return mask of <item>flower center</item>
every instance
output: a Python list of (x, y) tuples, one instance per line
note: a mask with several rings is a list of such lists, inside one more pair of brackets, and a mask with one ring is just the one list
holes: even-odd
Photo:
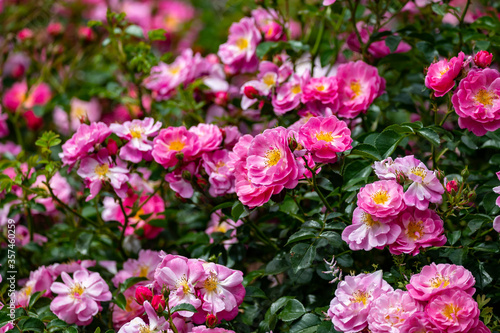
[(95, 174), (96, 174), (100, 177), (105, 177), (109, 170), (109, 165), (106, 163), (99, 165), (95, 167)]
[(364, 304), (362, 305), (366, 305), (367, 302), (369, 297), (370, 297), (370, 293), (369, 293), (365, 291), (358, 290), (353, 293), (353, 298), (351, 298), (351, 302), (362, 303)]
[(372, 195), (372, 197), (373, 201), (377, 204), (385, 204), (390, 198), (390, 197), (387, 192), (388, 191), (380, 190), (378, 191)]
[(274, 166), (280, 161), (281, 157), (281, 151), (278, 149), (271, 149), (273, 150), (269, 150), (266, 154), (266, 160), (267, 158), (266, 165), (267, 166)]
[(139, 268), (139, 277), (147, 277), (149, 272), (149, 267), (145, 265), (140, 265)]
[(291, 92), (296, 95), (297, 94), (301, 92), (301, 88), (300, 85), (294, 85), (293, 87), (292, 85)]
[(176, 30), (176, 29), (180, 22), (175, 16), (169, 15), (165, 17), (164, 22), (166, 27), (168, 31)]
[(190, 293), (191, 291), (191, 289), (188, 283), (186, 276), (184, 275), (177, 283), (177, 287), (182, 287), (183, 293), (186, 295)]
[(82, 107), (78, 106), (74, 108), (74, 116), (78, 119), (86, 119), (87, 115), (86, 109)]
[(457, 305), (453, 304), (446, 304), (442, 312), (442, 314), (446, 317), (451, 320), (457, 320), (458, 314), (458, 313), (460, 310), (460, 309)]
[(316, 88), (316, 90), (321, 92), (325, 90), (325, 89), (324, 85), (318, 85)]
[(77, 284), (74, 284), (70, 291), (70, 296), (74, 298), (80, 297), (83, 293), (85, 289), (86, 288), (82, 287), (79, 283), (75, 283)]
[(139, 333), (152, 333), (151, 328), (150, 330), (149, 326), (141, 325), (139, 331)]
[(26, 285), (23, 289), (24, 292), (26, 296), (30, 296), (31, 295), (33, 290), (32, 286), (30, 286)]
[(338, 135), (333, 136), (331, 132), (325, 132), (321, 131), (317, 133), (316, 132), (316, 136), (317, 140), (322, 140), (328, 142), (330, 142), (342, 136)]
[(132, 300), (133, 302), (132, 298), (127, 298), (126, 301), (125, 311), (129, 312), (133, 311), (132, 307), (131, 306)]
[(352, 81), (350, 85), (350, 88), (353, 94), (354, 95), (350, 98), (353, 99), (359, 96), (361, 92), (361, 87), (360, 83), (356, 81)]
[(141, 138), (142, 134), (143, 134), (144, 130), (141, 126), (137, 126), (137, 125), (131, 128), (130, 129), (130, 133), (133, 139), (134, 138)]
[(408, 224), (406, 232), (407, 236), (415, 241), (420, 239), (423, 235), (423, 222), (421, 221), (412, 221)]
[(439, 73), (440, 73), (440, 76), (442, 76), (446, 73), (448, 73), (446, 72), (450, 69), (447, 65), (446, 67), (442, 68)]
[(219, 282), (217, 276), (214, 272), (211, 272), (209, 277), (205, 280), (204, 284), (204, 288), (205, 288), (207, 292), (212, 292), (216, 290)]
[(427, 172), (424, 168), (420, 167), (413, 167), (410, 172), (413, 174), (422, 178), (422, 182), (426, 176)]
[(492, 106), (493, 104), (493, 100), (498, 98), (496, 97), (498, 97), (495, 93), (491, 92), (488, 91), (484, 89), (480, 89), (478, 93), (475, 95), (473, 99), (478, 103), (483, 105), (484, 106)]
[(169, 71), (170, 73), (174, 75), (178, 74), (181, 68), (179, 67), (181, 66), (174, 66), (170, 68)]
[(372, 216), (370, 214), (366, 213), (364, 213), (362, 218), (363, 224), (364, 222), (367, 226), (372, 227), (373, 225), (377, 225), (380, 223), (377, 221), (373, 220)]
[(177, 151), (181, 151), (185, 146), (185, 144), (179, 140), (175, 140), (171, 142), (170, 141), (169, 149), (172, 150)]
[(218, 173), (219, 168), (220, 168), (225, 166), (225, 162), (224, 161), (220, 161), (218, 162), (217, 162), (215, 166), (216, 166), (216, 170)]
[(448, 277), (444, 277), (439, 274), (438, 275), (430, 280), (431, 286), (434, 288), (445, 287), (449, 285), (450, 283), (449, 279)]
[(265, 84), (269, 87), (270, 87), (274, 86), (276, 82), (274, 77), (273, 73), (268, 73), (264, 75), (262, 80), (264, 84)]
[(237, 39), (235, 44), (241, 51), (247, 48), (249, 44), (247, 39), (242, 37)]

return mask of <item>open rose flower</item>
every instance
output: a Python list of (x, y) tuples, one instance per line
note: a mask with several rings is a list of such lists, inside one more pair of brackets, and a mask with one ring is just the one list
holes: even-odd
[(427, 74), (425, 78), (425, 86), (430, 89), (434, 90), (435, 97), (440, 97), (445, 95), (447, 93), (454, 87), (455, 83), (455, 79), (461, 71), (465, 55), (461, 51), (458, 56), (451, 59), (450, 60), (444, 59), (430, 65), (428, 69)]
[(367, 213), (376, 217), (385, 218), (396, 215), (406, 207), (403, 201), (403, 187), (395, 181), (391, 180), (382, 180), (366, 185), (365, 187), (361, 188), (358, 194), (358, 206)]
[(182, 156), (182, 161), (188, 161), (194, 159), (201, 149), (201, 146), (197, 135), (187, 130), (183, 125), (179, 127), (169, 127), (160, 131), (159, 135), (154, 139), (154, 143), (152, 155), (156, 162), (160, 164), (166, 168), (175, 166), (179, 161), (179, 157)]

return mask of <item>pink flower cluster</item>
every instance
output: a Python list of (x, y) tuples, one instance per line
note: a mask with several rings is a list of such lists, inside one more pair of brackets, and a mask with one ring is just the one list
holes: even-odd
[(263, 205), (274, 195), (280, 193), (284, 188), (291, 189), (296, 187), (300, 179), (312, 176), (310, 169), (314, 168), (315, 162), (332, 163), (336, 161), (338, 153), (351, 149), (352, 138), (345, 122), (339, 120), (334, 116), (328, 117), (312, 117), (305, 123), (290, 129), (279, 127), (268, 129), (256, 136), (244, 135), (235, 146), (230, 156), (231, 161), (230, 167), (234, 172), (236, 179), (236, 192), (241, 202), (251, 208)]
[[(415, 255), (419, 253), (420, 249), (432, 246), (443, 246), (446, 242), (444, 231), (443, 222), (436, 212), (429, 207), (429, 203), (441, 203), (444, 188), (433, 171), (429, 170), (423, 163), (412, 156), (401, 157), (394, 160), (390, 158), (376, 163), (372, 166), (380, 180), (367, 185), (361, 189), (358, 195), (358, 207), (353, 211), (353, 224), (345, 228), (342, 234), (342, 239), (347, 242), (352, 250), (370, 250), (374, 248), (382, 249), (388, 245), (391, 253), (396, 254), (405, 253)], [(403, 182), (408, 186), (406, 192), (398, 181)]]
[(334, 299), (332, 299), (328, 313), (337, 331), (348, 333), (360, 332), (367, 328), (372, 333), (410, 333), (424, 332), (447, 333), (474, 333), (480, 328), (485, 332), (490, 332), (479, 319), (479, 312), (478, 305), (473, 298), (475, 280), (470, 271), (461, 266), (434, 263), (424, 267), (420, 273), (412, 276), (410, 282), (407, 286), (408, 291), (394, 290), (382, 277), (382, 270), (369, 274), (361, 274), (354, 276), (348, 276), (338, 284)]

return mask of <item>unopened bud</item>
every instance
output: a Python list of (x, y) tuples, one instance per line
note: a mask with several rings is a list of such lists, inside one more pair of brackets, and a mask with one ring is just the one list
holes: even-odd
[(135, 297), (138, 304), (143, 305), (144, 302), (147, 301), (151, 302), (152, 298), (153, 300), (153, 295), (152, 291), (148, 288), (143, 286), (140, 286), (136, 288), (135, 293)]
[(111, 139), (109, 139), (107, 143), (106, 149), (107, 149), (109, 155), (113, 156), (116, 155), (116, 154), (118, 150), (118, 146), (115, 140)]
[(474, 62), (478, 67), (483, 68), (489, 67), (492, 61), (493, 55), (494, 54), (489, 53), (488, 51), (482, 50), (476, 54), (474, 58)]
[(166, 307), (166, 305), (163, 295), (154, 295), (151, 302), (152, 307), (158, 312), (163, 312)]
[(193, 178), (192, 177), (191, 173), (187, 170), (183, 170), (182, 173), (182, 178), (185, 180), (189, 181)]
[(446, 185), (446, 189), (448, 193), (452, 193), (452, 191), (458, 192), (458, 184), (456, 180), (451, 180), (453, 181), (449, 181)]
[(179, 153), (175, 153), (177, 154), (175, 155), (178, 160), (181, 161), (184, 159), (184, 153), (182, 152), (177, 152)]
[(215, 104), (222, 106), (224, 106), (227, 104), (228, 100), (228, 96), (227, 92), (216, 92), (215, 95), (215, 101), (214, 99)]
[(32, 30), (28, 29), (29, 28), (25, 28), (18, 32), (17, 37), (20, 41), (23, 41), (27, 39), (31, 39), (33, 37), (33, 33)]
[(257, 89), (252, 86), (245, 86), (244, 89), (244, 93), (246, 97), (250, 99), (254, 99), (258, 97), (259, 95), (259, 93)]
[(212, 314), (208, 314), (206, 318), (206, 326), (209, 328), (214, 328), (217, 324), (218, 320), (216, 316), (217, 315)]

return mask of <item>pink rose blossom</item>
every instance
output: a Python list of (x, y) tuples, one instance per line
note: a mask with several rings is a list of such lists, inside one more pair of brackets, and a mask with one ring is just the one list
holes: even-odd
[(395, 216), (405, 208), (405, 205), (403, 201), (403, 187), (395, 181), (391, 180), (381, 180), (367, 185), (361, 189), (357, 196), (358, 200), (358, 206), (367, 213), (376, 217), (386, 218), (391, 216)]
[(30, 109), (36, 106), (45, 105), (51, 98), (51, 93), (50, 88), (46, 83), (41, 83), (35, 86), (31, 87), (28, 92), (28, 88), (27, 84), (24, 80), (23, 82), (16, 83), (9, 89), (5, 93), (3, 97), (3, 102), (5, 107), (11, 111), (15, 111), (21, 106), (26, 109)]
[(383, 274), (381, 270), (368, 274), (359, 274), (355, 276), (346, 276), (344, 280), (339, 283), (335, 292), (335, 296), (332, 300), (328, 311), (328, 315), (331, 319), (336, 330), (348, 333), (358, 332), (367, 327), (367, 320), (370, 309), (374, 301), (383, 294), (394, 290), (382, 277)]
[(302, 87), (302, 103), (304, 103), (308, 109), (314, 110), (321, 113), (324, 113), (325, 109), (329, 108), (334, 112), (338, 110), (339, 105), (338, 86), (338, 82), (336, 77), (322, 77), (318, 78), (312, 77)]
[(223, 196), (235, 192), (235, 181), (234, 174), (227, 165), (229, 160), (228, 151), (224, 149), (215, 151), (212, 153), (204, 153), (202, 157), (202, 164), (209, 177), (210, 186), (209, 193), (212, 197)]
[(435, 295), (440, 293), (445, 290), (457, 288), (464, 291), (472, 296), (475, 291), (475, 279), (470, 271), (461, 266), (446, 264), (439, 264), (431, 263), (431, 264), (423, 267), (420, 273), (415, 274), (411, 277), (410, 282), (406, 287), (411, 296), (415, 299), (422, 301), (427, 301)]
[(246, 17), (237, 22), (232, 24), (229, 30), (229, 36), (228, 41), (220, 46), (219, 49), (218, 54), (223, 64), (227, 66), (229, 72), (233, 74), (238, 73), (254, 72), (258, 66), (258, 59), (256, 55), (256, 47), (262, 38), (260, 33), (256, 26), (255, 19)]
[(86, 187), (90, 189), (90, 195), (85, 199), (88, 201), (94, 198), (100, 191), (104, 183), (109, 183), (113, 188), (118, 196), (122, 198), (126, 197), (127, 184), (126, 184), (129, 179), (129, 170), (114, 163), (108, 155), (107, 150), (103, 149), (92, 157), (86, 157), (82, 159), (77, 174), (85, 180)]
[(151, 250), (141, 250), (139, 252), (138, 259), (129, 259), (123, 263), (123, 269), (120, 271), (113, 277), (112, 282), (115, 287), (118, 287), (118, 285), (125, 282), (128, 278), (135, 277), (143, 277), (148, 279), (148, 281), (142, 281), (135, 285), (142, 285), (146, 284), (154, 279), (155, 270), (158, 265), (162, 260), (159, 255), (159, 252)]
[(268, 129), (254, 138), (250, 144), (246, 161), (246, 166), (248, 170), (248, 178), (253, 184), (267, 186), (281, 186), (292, 189), (297, 185), (299, 176), (298, 171), (298, 164), (293, 154), (288, 145), (288, 139), (287, 130), (281, 126), (273, 129)]
[(283, 30), (283, 26), (280, 22), (279, 16), (275, 9), (269, 8), (265, 9), (261, 8), (258, 8), (252, 11), (252, 16), (255, 20), (258, 28), (264, 35), (265, 40), (270, 41), (274, 41), (285, 40), (286, 38)]
[(168, 323), (163, 316), (159, 317), (152, 305), (146, 301), (144, 304), (144, 309), (146, 312), (148, 319), (148, 324), (142, 318), (138, 317), (135, 318), (121, 327), (118, 333), (127, 333), (150, 332), (167, 332), (169, 327)]
[(428, 69), (427, 74), (425, 78), (425, 86), (430, 89), (434, 90), (435, 97), (440, 97), (445, 95), (447, 93), (454, 87), (455, 83), (455, 79), (461, 71), (465, 55), (461, 51), (457, 57), (450, 58), (450, 62), (446, 59), (441, 60), (436, 63), (431, 64)]
[(191, 127), (188, 131), (197, 135), (200, 148), (200, 153), (207, 152), (211, 152), (216, 150), (220, 148), (223, 138), (221, 130), (217, 125), (201, 123), (196, 126)]
[(27, 308), (31, 297), (34, 293), (38, 292), (42, 292), (41, 296), (46, 297), (50, 297), (51, 295), (50, 288), (52, 283), (55, 279), (50, 272), (51, 271), (44, 266), (40, 266), (37, 270), (31, 272), (28, 280), (24, 286), (16, 293), (15, 297), (16, 301), (16, 305)]
[(420, 249), (435, 246), (441, 246), (445, 244), (447, 239), (444, 233), (443, 222), (439, 216), (435, 211), (428, 209), (423, 211), (419, 210), (414, 207), (408, 207), (400, 215), (398, 219), (398, 223), (401, 227), (402, 231), (397, 240), (392, 244), (389, 247), (391, 253), (397, 255), (404, 253), (408, 254), (417, 255), (420, 251)]
[(459, 117), (458, 121), (460, 128), (469, 130), (478, 136), (484, 136), (487, 132), (497, 130), (500, 126), (500, 74), (496, 69), (487, 68), (482, 70), (480, 69), (470, 71), (465, 78), (460, 81), (459, 85), (452, 98), (453, 107)]
[(474, 62), (478, 67), (483, 68), (489, 67), (492, 61), (493, 55), (487, 51), (483, 50), (481, 51), (479, 51), (474, 57)]
[(56, 278), (60, 276), (62, 272), (73, 273), (79, 270), (86, 269), (90, 267), (94, 267), (96, 264), (96, 260), (75, 260), (77, 261), (70, 260), (69, 262), (63, 263), (56, 263), (47, 267), (52, 275)]
[(358, 207), (353, 211), (353, 221), (352, 225), (346, 227), (342, 233), (342, 239), (349, 244), (350, 250), (363, 250), (368, 251), (374, 248), (381, 249), (387, 245), (392, 244), (398, 237), (402, 229), (396, 223), (391, 223), (392, 218), (378, 218), (368, 214)]
[[(207, 228), (205, 231), (207, 235), (211, 235), (212, 233), (219, 232), (225, 234), (231, 230), (230, 238), (223, 241), (224, 246), (227, 250), (231, 244), (237, 243), (237, 237), (236, 239), (237, 230), (236, 228), (243, 225), (243, 221), (238, 219), (237, 223), (223, 215), (220, 209), (211, 214), (211, 218)], [(213, 243), (213, 239), (211, 236), (210, 242)]]
[(23, 53), (19, 53), (9, 52), (8, 57), (4, 65), (3, 74), (6, 76), (10, 76), (14, 78), (19, 78), (23, 76), (26, 72), (30, 65), (31, 61), (27, 55)]
[(328, 6), (333, 4), (337, 1), (335, 0), (323, 0), (323, 1), (322, 5), (324, 6)]
[(373, 333), (384, 333), (388, 332), (395, 333), (399, 332), (404, 333), (401, 328), (404, 323), (410, 316), (418, 311), (423, 310), (423, 306), (421, 305), (410, 296), (409, 293), (398, 289), (398, 290), (388, 292), (379, 296), (378, 298), (374, 300), (371, 306), (367, 320), (368, 320), (369, 330)]
[(351, 132), (344, 121), (340, 121), (336, 116), (332, 116), (328, 117), (312, 117), (299, 129), (299, 141), (308, 151), (312, 152), (314, 161), (316, 162), (329, 163), (335, 162), (337, 158), (337, 153), (343, 152), (352, 148), (351, 143), (352, 143)]
[(168, 182), (171, 189), (182, 198), (188, 199), (192, 197), (194, 193), (194, 190), (190, 180), (184, 178), (183, 174), (184, 175), (188, 174), (190, 177), (190, 179), (195, 179), (198, 177), (199, 167), (198, 162), (190, 162), (190, 163), (180, 168), (175, 169), (173, 172), (166, 174), (165, 179)]
[(143, 160), (149, 161), (152, 159), (151, 152), (153, 149), (153, 142), (148, 139), (147, 137), (156, 136), (162, 125), (162, 122), (155, 122), (154, 118), (147, 117), (142, 120), (136, 119), (120, 124), (115, 123), (110, 125), (110, 129), (119, 137), (128, 141), (120, 150), (120, 158), (134, 163), (138, 163)]
[(103, 142), (112, 132), (105, 123), (98, 122), (90, 125), (82, 124), (71, 138), (62, 145), (62, 152), (58, 155), (62, 159), (63, 165), (68, 165), (72, 167), (89, 153), (94, 152), (95, 147)]
[(449, 290), (446, 290), (432, 298), (426, 306), (425, 311), (436, 325), (437, 326), (448, 333), (456, 333), (467, 332), (478, 324), (480, 314), (477, 303), (470, 295), (463, 291), (458, 289), (453, 289)]
[(482, 321), (478, 321), (478, 325), (470, 329), (467, 333), (491, 333), (491, 331)]
[(493, 222), (493, 226), (494, 230), (500, 233), (500, 216), (499, 216), (495, 217), (495, 218)]
[(300, 105), (302, 94), (302, 87), (304, 83), (308, 79), (307, 75), (303, 77), (297, 75), (293, 75), (289, 81), (283, 84), (276, 89), (276, 93), (272, 99), (272, 105), (273, 105), (275, 114), (281, 115), (296, 108)]
[[(403, 53), (407, 52), (411, 50), (411, 46), (405, 42), (401, 41), (395, 51), (391, 52), (389, 48), (385, 42), (385, 37), (384, 39), (374, 42), (372, 42), (368, 48), (368, 53), (377, 58), (382, 58), (392, 53)], [(362, 22), (358, 22), (357, 27), (363, 44), (367, 44), (374, 29), (372, 26), (367, 26)], [(348, 36), (347, 40), (347, 44), (350, 49), (356, 52), (361, 52), (360, 44), (356, 34), (353, 32)], [(386, 29), (379, 29), (378, 32), (389, 31)]]
[(404, 321), (403, 325), (399, 328), (399, 332), (403, 333), (443, 333), (443, 330), (437, 327), (432, 320), (426, 313), (422, 311), (416, 312)]
[(111, 294), (108, 286), (99, 273), (92, 273), (86, 270), (79, 270), (74, 273), (72, 278), (64, 271), (61, 275), (63, 283), (55, 282), (51, 285), (51, 291), (56, 294), (60, 294), (50, 303), (50, 310), (60, 319), (69, 324), (75, 324), (83, 326), (88, 325), (92, 322), (93, 317), (98, 313), (101, 307), (100, 302), (111, 301)]
[[(205, 271), (201, 262), (197, 260), (189, 260), (185, 258), (179, 257), (166, 262), (168, 263), (155, 273), (155, 282), (162, 288), (166, 287), (170, 289), (169, 304), (170, 308), (182, 303), (187, 303), (192, 305), (196, 308), (200, 308), (202, 301), (196, 296), (195, 285), (205, 277)], [(193, 317), (193, 312), (187, 311), (180, 311), (179, 314), (184, 317)]]
[(144, 307), (136, 302), (134, 293), (132, 288), (128, 288), (123, 294), (125, 298), (126, 302), (125, 310), (120, 308), (120, 307), (113, 303), (109, 304), (112, 311), (112, 318), (113, 326), (116, 331), (120, 330), (121, 327), (136, 318), (144, 318)]
[(340, 107), (338, 113), (339, 117), (350, 118), (355, 118), (360, 112), (365, 113), (376, 98), (382, 95), (385, 91), (386, 80), (379, 76), (377, 68), (369, 65), (362, 61), (350, 62), (346, 64), (341, 64), (338, 68), (337, 75), (338, 91), (340, 102)]
[(70, 104), (70, 119), (71, 129), (75, 131), (79, 128), (81, 124), (87, 121), (91, 122), (91, 123), (99, 121), (101, 117), (101, 110), (100, 105), (97, 99), (95, 97), (88, 102), (77, 99), (79, 98), (72, 97)]
[(183, 125), (179, 127), (170, 127), (161, 130), (158, 136), (154, 139), (154, 143), (152, 155), (156, 162), (166, 168), (175, 166), (179, 161), (178, 157), (179, 153), (183, 156), (182, 161), (188, 161), (194, 159), (201, 149), (201, 145), (197, 135), (187, 130)]
[(391, 157), (389, 157), (381, 161), (374, 162), (372, 168), (379, 179), (384, 180), (396, 180), (399, 172), (400, 174), (402, 171), (400, 165), (395, 163)]

